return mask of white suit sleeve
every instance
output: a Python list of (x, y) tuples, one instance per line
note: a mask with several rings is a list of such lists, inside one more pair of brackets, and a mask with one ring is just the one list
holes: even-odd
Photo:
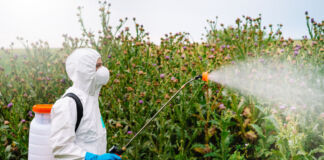
[(75, 160), (84, 159), (86, 152), (79, 146), (75, 142), (75, 127), (77, 114), (75, 101), (71, 97), (67, 97), (58, 100), (53, 106), (51, 113), (51, 128), (50, 141), (52, 152), (55, 158), (55, 159), (66, 160)]

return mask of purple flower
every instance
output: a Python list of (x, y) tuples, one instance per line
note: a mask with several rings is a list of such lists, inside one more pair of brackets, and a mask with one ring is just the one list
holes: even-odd
[(227, 45), (227, 49), (231, 48), (230, 47), (230, 45)]
[(183, 49), (186, 50), (188, 48), (185, 46), (183, 46)]
[(222, 102), (219, 106), (219, 109), (222, 109), (220, 110), (225, 109), (224, 103), (223, 105)]
[(165, 76), (165, 74), (160, 74), (160, 78), (162, 78), (162, 80)]
[(300, 45), (296, 45), (294, 50), (300, 50), (301, 48), (301, 46)]
[(299, 50), (295, 50), (294, 52), (294, 56), (297, 56), (299, 54)]
[(13, 103), (11, 101), (7, 106), (7, 108), (11, 108), (13, 105)]
[(133, 134), (133, 132), (132, 131), (128, 131), (127, 134)]
[(22, 119), (21, 122), (24, 123), (27, 121), (24, 119)]
[(279, 106), (280, 109), (285, 109), (287, 107), (284, 105)]
[(31, 111), (29, 111), (28, 114), (29, 117), (33, 117), (33, 112)]
[(293, 106), (289, 108), (292, 110), (296, 110), (296, 107)]
[(170, 59), (170, 56), (165, 56), (165, 59), (168, 60)]
[(65, 83), (65, 78), (63, 78), (59, 81), (62, 83)]
[(202, 57), (200, 56), (197, 57), (201, 60), (202, 60)]
[(181, 58), (184, 59), (185, 57), (184, 53), (183, 55), (182, 53)]
[(213, 48), (211, 48), (210, 51), (213, 52), (216, 50)]
[(155, 62), (153, 65), (154, 66), (156, 66)]
[(109, 55), (108, 54), (108, 58), (111, 58), (113, 56)]
[(209, 47), (209, 44), (206, 44), (205, 47)]
[(254, 45), (256, 47), (259, 45), (255, 42)]
[(171, 77), (172, 82), (173, 81), (177, 79), (175, 77)]
[(314, 23), (315, 22), (313, 17), (312, 19), (311, 17), (311, 23)]
[(223, 45), (221, 47), (222, 49), (226, 49), (224, 48), (227, 46)]
[(143, 100), (139, 100), (138, 102), (139, 104), (143, 104)]
[(235, 64), (235, 61), (230, 62), (233, 64)]

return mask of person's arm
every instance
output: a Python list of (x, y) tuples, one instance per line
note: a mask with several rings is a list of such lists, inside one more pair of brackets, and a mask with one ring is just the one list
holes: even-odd
[(80, 146), (76, 145), (75, 140), (75, 135), (76, 113), (76, 104), (72, 98), (67, 97), (59, 100), (54, 104), (51, 113), (51, 127), (50, 142), (53, 154), (55, 159), (64, 160), (62, 159), (75, 160), (84, 159), (86, 154), (86, 153)]

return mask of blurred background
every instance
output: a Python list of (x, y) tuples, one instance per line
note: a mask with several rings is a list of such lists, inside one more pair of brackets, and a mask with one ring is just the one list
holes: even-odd
[[(217, 15), (219, 17), (219, 21), (226, 26), (230, 25), (234, 25), (236, 18), (245, 15), (255, 17), (262, 13), (262, 21), (263, 25), (274, 24), (283, 24), (282, 32), (285, 38), (301, 39), (303, 35), (307, 35), (307, 28), (305, 24), (304, 12), (309, 11), (310, 16), (319, 20), (324, 18), (324, 12), (323, 8), (324, 4), (324, 0), (273, 0), (269, 1), (251, 0), (229, 0), (225, 1), (215, 0), (203, 0), (199, 1), (193, 0), (165, 0), (161, 1), (143, 0), (110, 0), (112, 13), (111, 18), (111, 25), (116, 26), (121, 18), (127, 17), (131, 19), (136, 16), (138, 24), (143, 24), (147, 31), (149, 31), (151, 40), (155, 43), (159, 43), (162, 36), (167, 33), (172, 32), (189, 32), (192, 41), (201, 42), (201, 34), (205, 32), (206, 19), (214, 20)], [(44, 40), (48, 41), (51, 47), (61, 47), (63, 40), (62, 34), (68, 34), (73, 37), (81, 36), (81, 29), (76, 16), (78, 6), (84, 6), (82, 15), (86, 27), (93, 31), (97, 31), (100, 27), (99, 12), (99, 5), (97, 1), (91, 0), (54, 0), (0, 0), (0, 47), (9, 45), (14, 41), (16, 47), (22, 47), (16, 39), (17, 36), (22, 37), (30, 41)], [(133, 24), (130, 19), (126, 25), (130, 26), (132, 32)]]

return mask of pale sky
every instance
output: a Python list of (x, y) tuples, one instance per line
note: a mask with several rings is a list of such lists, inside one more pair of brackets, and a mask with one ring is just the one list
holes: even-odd
[[(173, 32), (190, 32), (192, 41), (200, 41), (201, 34), (205, 32), (204, 27), (207, 26), (206, 20), (210, 19), (214, 20), (217, 15), (219, 18), (219, 22), (229, 25), (233, 25), (236, 18), (246, 15), (253, 17), (257, 17), (260, 12), (262, 15), (263, 25), (274, 24), (283, 24), (283, 33), (285, 38), (289, 37), (299, 39), (304, 35), (308, 35), (305, 20), (304, 12), (308, 11), (310, 16), (315, 18), (316, 22), (324, 20), (324, 0), (123, 0), (122, 0), (110, 0), (111, 5), (111, 25), (116, 26), (120, 18), (129, 17), (127, 25), (133, 30), (132, 17), (136, 17), (138, 23), (143, 24), (145, 29), (149, 32), (152, 41), (158, 43), (160, 38), (166, 33)], [(76, 15), (78, 6), (84, 6), (83, 14), (85, 25), (93, 31), (100, 29), (99, 10), (98, 0), (0, 0), (0, 46), (8, 47), (11, 42), (15, 42), (15, 47), (21, 47), (16, 39), (17, 35), (32, 42), (41, 39), (49, 42), (51, 47), (60, 47), (63, 41), (62, 34), (68, 34), (74, 37), (81, 37), (81, 29)]]

